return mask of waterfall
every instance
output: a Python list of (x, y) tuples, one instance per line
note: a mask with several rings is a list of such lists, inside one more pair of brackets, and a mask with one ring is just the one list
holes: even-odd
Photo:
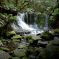
[(35, 29), (31, 27), (27, 24), (25, 23), (24, 19), (25, 13), (20, 13), (20, 15), (17, 15), (17, 22), (20, 27), (24, 30), (26, 30), (30, 31), (35, 30)]
[[(22, 31), (30, 31), (30, 34), (34, 34), (35, 35), (39, 33), (42, 33), (43, 31), (44, 30), (40, 30), (37, 25), (36, 23), (31, 24), (30, 22), (30, 24), (26, 23), (24, 19), (24, 18), (26, 14), (27, 13), (18, 13), (17, 18), (17, 25), (18, 27), (17, 28), (19, 32), (21, 28)], [(16, 24), (11, 25), (15, 27), (13, 28), (16, 28), (15, 25)], [(28, 15), (27, 17), (27, 21), (28, 23)], [(29, 18), (31, 19), (31, 17)], [(31, 20), (29, 21), (31, 22)]]
[(47, 31), (48, 31), (48, 17), (49, 17), (46, 13), (45, 25), (44, 30)]

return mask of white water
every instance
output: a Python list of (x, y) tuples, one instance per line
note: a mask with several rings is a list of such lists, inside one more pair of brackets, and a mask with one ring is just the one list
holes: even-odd
[(31, 27), (27, 24), (24, 22), (24, 18), (25, 14), (23, 13), (19, 14), (21, 15), (17, 15), (17, 20), (18, 24), (23, 30), (27, 30), (30, 31), (35, 30), (35, 29)]
[(18, 27), (15, 26), (17, 25), (13, 24), (12, 27), (16, 30), (17, 29), (17, 31), (20, 31), (21, 28), (22, 31), (30, 31), (31, 33), (29, 34), (34, 34), (35, 35), (39, 33), (42, 33), (43, 31), (44, 30), (39, 30), (37, 26), (37, 24), (35, 24), (31, 25), (33, 24), (29, 25), (24, 21), (25, 13), (18, 13), (17, 18), (17, 23), (20, 28), (20, 30)]

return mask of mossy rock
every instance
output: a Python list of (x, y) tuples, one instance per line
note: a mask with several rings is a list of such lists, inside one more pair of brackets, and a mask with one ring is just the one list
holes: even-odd
[(32, 42), (33, 42), (32, 36), (25, 36), (27, 42), (31, 43)]
[(22, 59), (29, 59), (27, 57), (23, 57)]
[(34, 40), (33, 39), (29, 39), (28, 41), (29, 43), (33, 43)]
[(8, 50), (10, 49), (3, 47), (1, 48), (0, 49), (1, 50), (6, 51), (10, 51)]
[(23, 44), (19, 44), (18, 47), (18, 48), (23, 49), (21, 48), (26, 48), (27, 46)]
[(26, 56), (26, 49), (16, 49), (15, 51), (14, 49), (14, 53), (17, 57), (21, 57)]
[(0, 39), (0, 45), (3, 45), (2, 41)]
[(59, 46), (53, 44), (56, 44), (51, 42), (50, 42), (48, 46), (42, 50), (41, 51), (39, 55), (39, 58), (37, 59), (57, 59), (55, 58), (59, 59)]
[(54, 29), (54, 34), (53, 32), (54, 36), (55, 36), (59, 37), (59, 29)]
[(47, 47), (52, 46), (59, 46), (59, 40), (54, 40), (50, 41), (48, 45), (47, 46)]
[(26, 39), (32, 39), (32, 36), (25, 36)]
[(3, 42), (4, 46), (8, 48), (7, 50), (12, 51), (16, 49), (17, 48), (17, 44), (15, 42), (7, 40), (8, 41)]
[(13, 57), (10, 59), (21, 59), (18, 57)]
[(13, 39), (13, 42), (21, 42), (21, 41), (17, 39)]
[(42, 40), (47, 41), (53, 40), (54, 39), (54, 35), (48, 32), (44, 32), (41, 36)]
[(55, 29), (52, 31), (56, 32), (59, 32), (59, 29)]
[(21, 38), (15, 38), (14, 36), (10, 39), (12, 39), (12, 41), (16, 43), (17, 42), (21, 42), (21, 39), (20, 41)]
[(9, 31), (11, 32), (7, 32), (7, 36), (14, 35), (16, 35), (15, 31)]
[(11, 57), (7, 52), (0, 50), (0, 59), (9, 59)]
[(57, 45), (59, 45), (59, 40), (56, 40), (52, 41), (52, 44)]
[(11, 38), (12, 39), (22, 39), (22, 36), (18, 35), (16, 35)]

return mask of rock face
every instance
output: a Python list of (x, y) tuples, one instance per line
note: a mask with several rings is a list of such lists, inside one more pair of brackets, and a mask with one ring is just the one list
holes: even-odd
[(6, 59), (10, 58), (10, 56), (7, 52), (1, 51), (0, 52), (0, 59)]

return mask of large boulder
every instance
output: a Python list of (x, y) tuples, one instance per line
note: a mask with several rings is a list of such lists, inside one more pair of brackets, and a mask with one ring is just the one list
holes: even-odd
[(26, 54), (26, 49), (16, 49), (15, 51), (14, 49), (14, 54), (18, 57), (22, 57), (26, 55), (25, 52)]
[(10, 55), (6, 52), (0, 50), (0, 59), (6, 59), (10, 58)]

